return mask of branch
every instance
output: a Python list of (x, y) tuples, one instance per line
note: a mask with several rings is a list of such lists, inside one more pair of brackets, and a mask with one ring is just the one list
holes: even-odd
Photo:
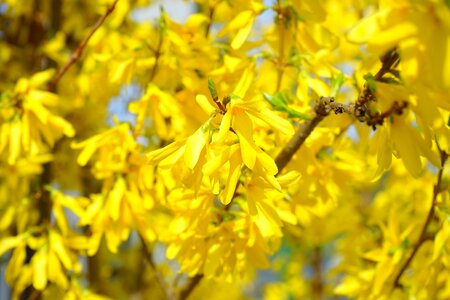
[(292, 159), (293, 155), (297, 152), (314, 129), (323, 119), (326, 116), (330, 113), (331, 109), (330, 105), (327, 105), (327, 103), (334, 102), (334, 99), (332, 98), (321, 97), (317, 103), (315, 109), (314, 108), (316, 115), (310, 120), (308, 120), (300, 125), (294, 136), (291, 139), (284, 147), (278, 155), (275, 160), (275, 162), (278, 168), (278, 174), (281, 174), (281, 172), (288, 163)]
[(142, 235), (138, 233), (139, 238), (141, 242), (144, 256), (146, 260), (152, 269), (156, 278), (157, 283), (160, 288), (165, 299), (171, 300), (175, 298), (173, 294), (167, 287), (163, 278), (157, 268), (153, 260), (151, 253), (146, 244), (145, 240)]
[(320, 246), (316, 246), (313, 250), (312, 265), (314, 271), (314, 275), (312, 281), (312, 287), (313, 299), (318, 299), (318, 300), (322, 299), (323, 292), (324, 288), (322, 269), (322, 255)]
[(437, 179), (436, 183), (433, 187), (433, 194), (431, 206), (429, 211), (425, 222), (419, 237), (410, 255), (400, 269), (399, 273), (397, 275), (394, 280), (393, 287), (402, 287), (402, 284), (400, 284), (400, 280), (402, 276), (409, 266), (414, 258), (420, 247), (427, 239), (427, 231), (428, 227), (433, 219), (435, 215), (435, 209), (437, 202), (437, 197), (441, 190), (441, 186), (444, 167), (446, 161), (449, 155), (445, 151), (440, 150), (441, 158), (441, 165), (439, 170)]
[[(369, 101), (375, 100), (375, 96), (366, 83), (363, 89), (356, 100), (355, 104), (343, 104), (335, 102), (333, 97), (321, 97), (316, 105), (315, 110), (316, 114), (312, 119), (302, 123), (293, 137), (285, 146), (278, 155), (275, 160), (278, 170), (278, 175), (282, 171), (317, 125), (333, 110), (335, 114), (346, 113), (354, 116), (362, 122), (366, 122), (370, 126), (374, 127), (383, 124), (383, 120), (394, 114), (402, 114), (403, 110), (407, 107), (407, 102), (404, 101), (400, 103), (394, 102), (391, 108), (386, 112), (379, 114), (371, 114), (367, 105)], [(393, 72), (392, 68), (398, 64), (400, 58), (395, 47), (380, 58), (382, 65), (380, 69), (373, 78), (377, 81), (381, 81), (386, 73)]]
[(400, 58), (396, 48), (394, 48), (381, 57), (380, 59), (382, 63), (382, 67), (380, 69), (376, 74), (374, 77), (376, 81), (380, 81), (386, 73), (390, 73), (391, 72), (393, 67), (396, 67), (400, 60)]
[(214, 82), (210, 77), (208, 80), (208, 88), (209, 90), (214, 103), (216, 104), (219, 110), (219, 113), (224, 114), (227, 112), (226, 105), (227, 102), (229, 102), (229, 97), (225, 97), (223, 100), (224, 101), (220, 101), (218, 96), (216, 87)]
[(155, 61), (151, 71), (150, 79), (150, 83), (154, 78), (156, 74), (158, 62), (160, 57), (162, 53), (161, 51), (163, 40), (163, 33), (161, 28), (160, 27), (159, 38), (159, 39), (157, 47), (154, 51)]
[(285, 45), (284, 34), (284, 23), (286, 19), (285, 13), (281, 6), (280, 0), (277, 0), (276, 6), (277, 5), (276, 11), (277, 13), (277, 22), (279, 39), (278, 48), (278, 57), (276, 60), (277, 74), (276, 89), (277, 93), (280, 90), (285, 67), (283, 62), (284, 58)]
[(400, 102), (395, 101), (390, 108), (386, 111), (382, 113), (373, 113), (367, 112), (365, 119), (367, 125), (372, 126), (375, 131), (376, 125), (382, 125), (384, 122), (384, 120), (395, 114), (400, 115), (402, 114), (404, 109), (408, 108), (408, 102), (404, 101)]
[[(364, 118), (368, 110), (368, 103), (375, 100), (375, 96), (369, 87), (370, 86), (366, 83), (363, 88), (363, 89), (359, 95), (357, 100), (355, 104), (355, 116), (360, 119), (360, 121), (364, 122)], [(399, 62), (400, 58), (398, 53), (395, 47), (380, 58), (382, 65), (379, 71), (373, 77), (375, 81), (381, 81), (384, 75), (388, 73), (392, 73), (393, 72), (392, 68), (396, 66)]]
[(195, 288), (200, 282), (203, 277), (203, 275), (201, 274), (197, 274), (197, 275), (189, 279), (191, 280), (188, 282), (183, 290), (182, 289), (179, 296), (179, 300), (186, 300), (190, 295)]
[(211, 7), (209, 11), (209, 16), (208, 14), (209, 20), (209, 21), (206, 28), (205, 33), (205, 37), (206, 39), (209, 35), (211, 28), (213, 24), (213, 19), (215, 11), (215, 7)]
[(104, 15), (99, 18), (89, 33), (86, 37), (72, 54), (69, 59), (59, 70), (53, 81), (50, 83), (49, 90), (51, 91), (55, 91), (57, 86), (59, 82), (62, 77), (75, 62), (79, 60), (82, 54), (90, 39), (93, 35), (104, 22), (109, 15), (113, 12), (118, 1), (119, 0), (115, 0), (112, 4), (107, 10)]
[(280, 174), (284, 168), (289, 162), (292, 158), (294, 154), (298, 151), (306, 139), (311, 133), (318, 124), (323, 120), (324, 116), (317, 115), (311, 120), (309, 120), (302, 124), (300, 126), (293, 137), (291, 139), (284, 147), (278, 155), (275, 160), (275, 162), (278, 168), (278, 174)]

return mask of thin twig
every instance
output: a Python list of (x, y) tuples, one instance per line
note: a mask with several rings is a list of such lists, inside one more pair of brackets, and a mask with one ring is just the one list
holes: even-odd
[[(366, 83), (364, 86), (355, 103), (355, 116), (360, 119), (361, 122), (364, 122), (364, 119), (368, 110), (368, 103), (375, 100), (375, 96), (370, 88), (369, 84)], [(380, 58), (382, 65), (378, 72), (377, 72), (373, 78), (376, 81), (382, 81), (384, 75), (393, 72), (392, 68), (396, 67), (399, 62), (400, 58), (396, 48), (394, 48), (381, 57)]]
[(278, 174), (282, 174), (281, 173), (284, 168), (290, 161), (294, 155), (300, 148), (303, 144), (307, 138), (318, 124), (322, 121), (324, 117), (328, 115), (331, 109), (326, 103), (325, 99), (330, 100), (327, 98), (321, 97), (317, 103), (315, 109), (316, 115), (310, 120), (308, 120), (301, 124), (295, 134), (291, 139), (284, 147), (278, 155), (275, 160), (275, 162), (278, 168)]
[(307, 138), (318, 124), (323, 120), (324, 116), (317, 115), (312, 119), (307, 121), (300, 125), (298, 129), (295, 134), (278, 155), (275, 160), (275, 162), (278, 168), (278, 174), (282, 174), (281, 173), (285, 166), (289, 163), (293, 156), (300, 148), (303, 144)]
[(277, 0), (277, 10), (276, 8), (277, 14), (277, 23), (279, 34), (278, 52), (277, 65), (277, 76), (276, 89), (277, 93), (280, 90), (284, 71), (284, 50), (285, 46), (284, 35), (284, 26), (283, 22), (285, 21), (285, 15), (282, 9), (281, 5), (280, 0)]
[(395, 278), (393, 283), (393, 287), (403, 287), (400, 283), (400, 279), (411, 263), (414, 258), (420, 247), (427, 239), (427, 230), (433, 219), (435, 215), (435, 209), (437, 202), (437, 197), (441, 190), (442, 179), (444, 168), (445, 163), (449, 155), (444, 151), (440, 150), (441, 158), (441, 165), (438, 174), (436, 183), (433, 187), (433, 193), (432, 202), (425, 222), (422, 229), (419, 237), (410, 255), (401, 267), (399, 272)]
[(317, 299), (318, 300), (322, 299), (323, 290), (324, 286), (323, 282), (322, 265), (322, 253), (320, 245), (313, 248), (312, 266), (314, 271), (314, 275), (312, 281), (312, 287), (313, 299)]
[(382, 67), (380, 69), (373, 78), (377, 81), (380, 81), (386, 73), (390, 73), (391, 72), (393, 67), (396, 67), (399, 62), (400, 58), (396, 48), (394, 48), (381, 57), (380, 59), (382, 63)]
[(158, 62), (161, 55), (162, 54), (161, 51), (163, 40), (163, 34), (162, 29), (160, 29), (159, 38), (158, 44), (156, 49), (154, 51), (155, 61), (151, 71), (150, 80), (150, 82), (153, 81), (154, 77), (155, 77), (158, 65)]
[(53, 80), (50, 84), (49, 89), (51, 91), (55, 91), (57, 86), (59, 82), (62, 77), (75, 62), (79, 60), (83, 52), (89, 41), (93, 35), (104, 22), (109, 15), (113, 12), (118, 1), (119, 0), (115, 0), (112, 4), (107, 10), (104, 15), (99, 18), (88, 34), (78, 47), (71, 55), (69, 59), (59, 70), (57, 74)]
[(211, 7), (209, 11), (209, 21), (206, 28), (205, 35), (206, 39), (208, 37), (213, 23), (213, 18), (215, 11), (215, 7)]
[(199, 284), (203, 277), (203, 275), (202, 274), (198, 274), (191, 278), (190, 278), (189, 282), (188, 282), (183, 290), (182, 289), (179, 296), (179, 300), (186, 300), (190, 295), (198, 284)]
[(142, 235), (138, 233), (139, 238), (141, 242), (144, 256), (146, 260), (152, 269), (159, 287), (160, 287), (161, 290), (164, 297), (164, 299), (171, 300), (175, 299), (173, 292), (169, 290), (165, 283), (164, 279), (158, 270), (153, 260), (151, 253), (146, 244), (145, 240)]

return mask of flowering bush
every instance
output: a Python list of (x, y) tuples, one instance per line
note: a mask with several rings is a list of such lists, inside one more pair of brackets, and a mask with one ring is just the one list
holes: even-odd
[[(450, 299), (450, 186), (446, 163), (450, 150), (450, 2), (445, 0), (402, 0), (398, 1), (328, 0), (198, 0), (181, 3), (189, 12), (183, 21), (163, 9), (179, 3), (168, 1), (158, 4), (143, 0), (61, 1), (8, 0), (0, 4), (0, 95), (0, 264), (6, 267), (4, 279), (9, 286), (11, 299), (126, 299), (138, 297), (145, 299), (327, 299), (338, 295), (346, 299)], [(162, 7), (156, 18), (138, 18), (147, 11), (157, 12)]]

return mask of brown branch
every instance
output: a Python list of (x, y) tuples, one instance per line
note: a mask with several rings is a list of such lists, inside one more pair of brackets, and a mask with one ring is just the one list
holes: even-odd
[(393, 283), (393, 287), (402, 287), (400, 280), (402, 276), (409, 266), (417, 253), (420, 247), (427, 239), (427, 230), (433, 219), (435, 215), (435, 209), (437, 202), (437, 197), (441, 190), (442, 179), (444, 168), (445, 163), (449, 155), (444, 151), (440, 150), (441, 158), (441, 165), (438, 174), (436, 183), (433, 187), (433, 194), (431, 206), (424, 224), (419, 237), (410, 255), (401, 267), (399, 272), (395, 278)]
[[(218, 97), (212, 97), (213, 101), (217, 106), (219, 110), (217, 111), (220, 113), (224, 115), (227, 111), (226, 106), (220, 101)], [(231, 129), (234, 133), (234, 129), (230, 128), (230, 131)]]
[(284, 38), (284, 23), (286, 19), (285, 13), (281, 6), (280, 0), (277, 0), (276, 6), (277, 5), (276, 11), (277, 13), (277, 24), (279, 33), (278, 54), (278, 58), (276, 59), (277, 69), (277, 74), (276, 89), (277, 93), (280, 90), (285, 67), (283, 62), (284, 58), (285, 39)]
[(89, 41), (93, 35), (104, 22), (109, 15), (113, 12), (118, 1), (119, 0), (115, 0), (112, 4), (107, 10), (104, 15), (99, 18), (88, 34), (78, 47), (71, 55), (69, 59), (59, 70), (57, 74), (53, 80), (50, 84), (49, 89), (50, 91), (54, 92), (59, 82), (62, 77), (75, 62), (79, 60), (83, 52)]
[(178, 300), (184, 300), (188, 299), (188, 298), (195, 288), (200, 282), (202, 280), (203, 276), (202, 274), (198, 274), (191, 278), (190, 278), (189, 282), (188, 282), (183, 290), (181, 290)]
[(399, 62), (400, 58), (396, 48), (394, 48), (381, 57), (380, 59), (382, 63), (382, 67), (380, 69), (373, 78), (377, 81), (380, 81), (386, 73), (391, 73), (393, 68), (397, 66)]
[(205, 33), (205, 35), (206, 39), (209, 35), (213, 22), (213, 18), (215, 11), (215, 7), (211, 7), (209, 11), (209, 16), (208, 14), (209, 20), (209, 21), (206, 28)]
[(162, 29), (160, 29), (159, 39), (157, 47), (154, 51), (155, 61), (151, 71), (150, 79), (150, 83), (154, 78), (156, 74), (158, 63), (160, 57), (162, 53), (161, 51), (163, 40), (163, 36)]
[[(312, 119), (302, 123), (290, 141), (285, 146), (278, 155), (275, 160), (278, 170), (278, 175), (282, 171), (317, 125), (322, 121), (325, 116), (329, 115), (331, 109), (335, 114), (346, 113), (353, 115), (362, 122), (365, 122), (371, 126), (381, 125), (385, 119), (394, 114), (402, 114), (403, 110), (407, 106), (407, 102), (394, 102), (393, 106), (386, 112), (379, 114), (370, 114), (367, 102), (375, 100), (375, 96), (366, 83), (354, 104), (343, 104), (335, 102), (333, 97), (321, 97), (316, 105), (315, 110), (316, 114)], [(395, 48), (389, 51), (385, 55), (380, 58), (382, 65), (380, 69), (373, 78), (377, 81), (381, 81), (386, 73), (393, 72), (392, 68), (398, 64), (400, 58)]]
[(312, 265), (314, 271), (314, 275), (311, 283), (313, 298), (318, 300), (322, 299), (323, 291), (324, 287), (323, 280), (322, 275), (323, 277), (322, 270), (322, 255), (320, 246), (316, 246), (313, 250)]
[(169, 290), (165, 283), (164, 279), (161, 274), (157, 269), (152, 257), (151, 252), (148, 248), (144, 238), (139, 232), (138, 235), (142, 245), (142, 251), (144, 255), (145, 259), (151, 268), (155, 276), (158, 286), (159, 286), (164, 297), (164, 299), (170, 300), (175, 299), (173, 292)]
[[(388, 73), (394, 73), (394, 69), (393, 71), (392, 68), (396, 67), (399, 62), (400, 58), (396, 48), (394, 48), (381, 57), (380, 58), (382, 65), (380, 69), (373, 78), (376, 81), (382, 81), (384, 75)], [(375, 100), (375, 96), (367, 83), (364, 86), (355, 103), (355, 116), (360, 119), (361, 122), (364, 122), (364, 118), (368, 110), (368, 103)]]
[(284, 147), (278, 155), (275, 160), (275, 162), (278, 168), (278, 174), (280, 174), (284, 168), (290, 161), (295, 153), (299, 150), (307, 138), (318, 124), (323, 120), (324, 116), (316, 115), (313, 119), (309, 120), (302, 124), (300, 126), (293, 137), (291, 139)]
[(318, 124), (322, 121), (324, 117), (328, 115), (331, 110), (330, 106), (325, 104), (333, 98), (329, 98), (321, 97), (317, 103), (315, 109), (316, 115), (310, 120), (308, 120), (301, 124), (295, 134), (291, 139), (284, 147), (278, 155), (275, 160), (275, 162), (278, 168), (278, 174), (281, 174), (282, 171), (292, 158), (294, 154), (298, 151), (303, 144), (307, 138)]
[(395, 101), (392, 105), (387, 111), (380, 113), (375, 113), (373, 114), (369, 112), (366, 115), (365, 120), (367, 125), (371, 126), (375, 129), (376, 125), (382, 125), (384, 122), (384, 120), (395, 114), (400, 115), (404, 112), (402, 111), (407, 108), (408, 104), (409, 103), (405, 101), (399, 102)]

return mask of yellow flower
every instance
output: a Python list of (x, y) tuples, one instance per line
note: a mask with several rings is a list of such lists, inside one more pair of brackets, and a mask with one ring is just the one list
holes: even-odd
[(48, 110), (47, 107), (55, 107), (58, 103), (58, 96), (52, 93), (36, 89), (51, 78), (53, 72), (45, 71), (34, 75), (29, 79), (22, 78), (17, 83), (13, 92), (6, 92), (2, 97), (2, 104), (0, 107), (0, 155), (6, 151), (7, 162), (12, 165), (16, 163), (19, 158), (48, 152), (49, 148), (53, 147), (56, 141), (64, 135), (69, 137), (73, 137), (75, 132), (71, 124)]
[[(21, 241), (14, 246), (14, 250), (6, 272), (5, 277), (9, 284), (15, 287), (14, 291), (14, 295), (20, 295), (27, 286), (32, 284), (35, 289), (40, 290), (44, 290), (50, 282), (56, 283), (61, 289), (66, 289), (69, 284), (69, 280), (66, 271), (77, 273), (81, 272), (81, 266), (77, 259), (77, 257), (67, 245), (65, 239), (55, 229), (49, 229), (48, 231), (42, 232), (40, 237), (36, 238), (32, 236), (31, 231), (13, 238), (16, 241)], [(35, 251), (28, 266), (25, 263), (26, 249), (26, 245)], [(11, 246), (11, 242), (8, 242), (9, 247)], [(36, 229), (37, 233), (41, 229)]]
[(231, 47), (234, 49), (239, 49), (243, 44), (251, 32), (252, 26), (256, 17), (263, 9), (262, 5), (255, 1), (251, 1), (249, 9), (239, 12), (219, 33), (219, 37), (231, 32), (236, 32), (231, 42)]
[(74, 142), (70, 145), (75, 149), (82, 149), (78, 157), (77, 161), (81, 166), (85, 166), (95, 153), (99, 151), (99, 157), (94, 165), (94, 172), (97, 177), (100, 178), (110, 177), (114, 172), (123, 172), (128, 168), (127, 163), (128, 155), (136, 149), (137, 145), (134, 139), (131, 135), (129, 124), (124, 123), (106, 131), (105, 132), (94, 136), (82, 142), (76, 143)]

